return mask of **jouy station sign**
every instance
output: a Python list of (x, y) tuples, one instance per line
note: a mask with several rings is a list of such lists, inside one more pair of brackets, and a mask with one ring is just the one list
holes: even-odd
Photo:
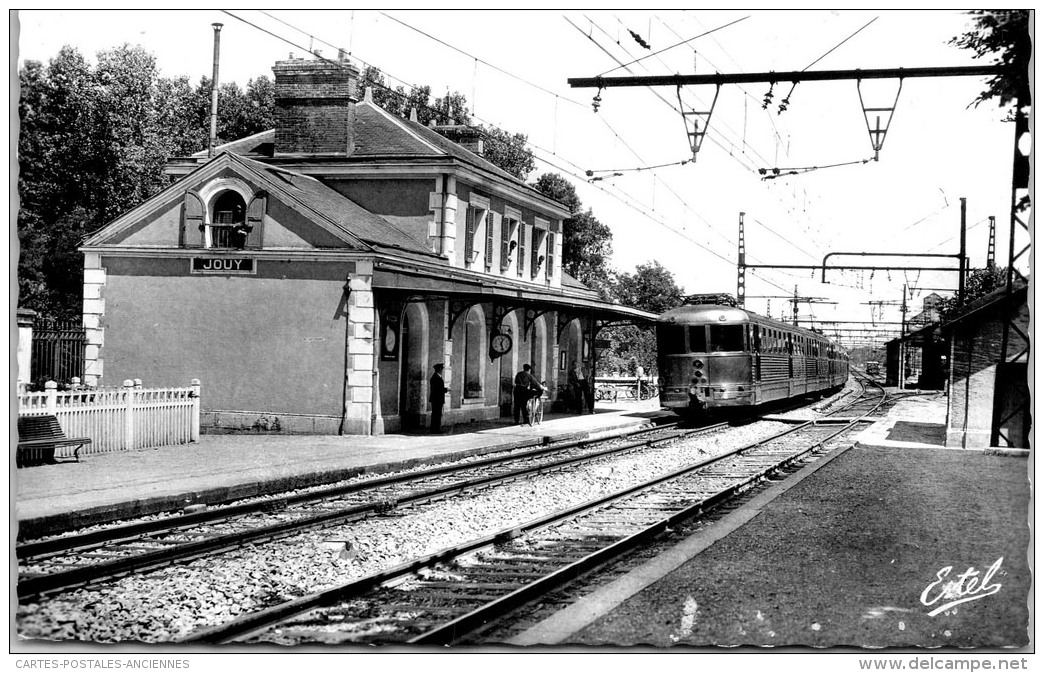
[(250, 274), (255, 273), (255, 259), (247, 257), (234, 257), (204, 258), (194, 257), (191, 261), (191, 272), (196, 273)]

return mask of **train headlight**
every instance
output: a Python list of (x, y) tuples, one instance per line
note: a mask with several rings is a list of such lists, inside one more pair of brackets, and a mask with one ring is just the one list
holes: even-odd
[(696, 369), (700, 369), (702, 368), (704, 364), (702, 360), (697, 359), (693, 361), (693, 368)]

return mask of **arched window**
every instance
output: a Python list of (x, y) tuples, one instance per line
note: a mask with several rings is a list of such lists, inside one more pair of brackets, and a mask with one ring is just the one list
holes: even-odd
[(246, 221), (246, 204), (242, 196), (234, 190), (225, 190), (217, 195), (213, 202), (211, 223), (207, 247), (220, 248), (241, 248), (245, 246), (250, 228)]

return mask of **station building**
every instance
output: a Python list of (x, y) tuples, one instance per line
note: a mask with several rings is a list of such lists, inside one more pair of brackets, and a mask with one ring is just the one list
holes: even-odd
[(448, 425), (511, 415), (512, 377), (527, 362), (549, 389), (552, 405), (563, 396), (568, 368), (577, 360), (594, 372), (598, 331), (605, 325), (653, 320), (653, 314), (608, 302), (561, 270), (563, 228), (568, 209), (480, 157), (482, 136), (468, 127), (430, 127), (387, 113), (359, 88), (359, 71), (342, 56), (336, 61), (292, 59), (275, 63), (276, 128), (190, 157), (170, 161), (167, 170), (177, 180), (169, 187), (84, 240), (84, 323), (88, 333), (86, 384), (119, 386), (125, 379), (142, 379), (146, 385), (173, 385), (201, 379), (204, 428), (279, 428), (281, 432), (376, 434), (426, 426), (430, 416), (429, 380), (435, 363), (442, 363), (449, 391), (442, 420)]

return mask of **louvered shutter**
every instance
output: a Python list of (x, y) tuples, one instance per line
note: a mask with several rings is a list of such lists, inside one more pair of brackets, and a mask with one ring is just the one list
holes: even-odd
[(486, 211), (485, 222), (486, 237), (485, 256), (485, 267), (486, 271), (491, 271), (493, 263), (494, 235), (494, 213), (491, 211)]
[(505, 216), (501, 221), (501, 246), (500, 267), (502, 272), (507, 270), (509, 266), (510, 244), (512, 225), (513, 221)]
[(474, 248), (474, 244), (475, 224), (474, 219), (475, 213), (473, 208), (469, 206), (466, 210), (465, 254), (465, 265), (468, 266), (472, 263)]
[(263, 226), (266, 209), (267, 196), (263, 193), (258, 193), (250, 202), (247, 208), (246, 219), (248, 230), (245, 247), (250, 248), (258, 248), (262, 247), (263, 241)]
[(194, 192), (188, 191), (185, 195), (182, 209), (181, 244), (185, 247), (204, 247), (205, 206), (200, 196)]
[(519, 226), (517, 276), (522, 277), (524, 272), (526, 223), (524, 221), (520, 221)]
[(555, 257), (554, 258), (555, 248), (555, 233), (550, 231), (547, 235), (546, 271), (546, 275), (549, 280), (552, 278), (553, 274)]
[(538, 229), (534, 227), (533, 232), (531, 256), (531, 276), (535, 279), (538, 272), (540, 244), (541, 240), (538, 233)]

